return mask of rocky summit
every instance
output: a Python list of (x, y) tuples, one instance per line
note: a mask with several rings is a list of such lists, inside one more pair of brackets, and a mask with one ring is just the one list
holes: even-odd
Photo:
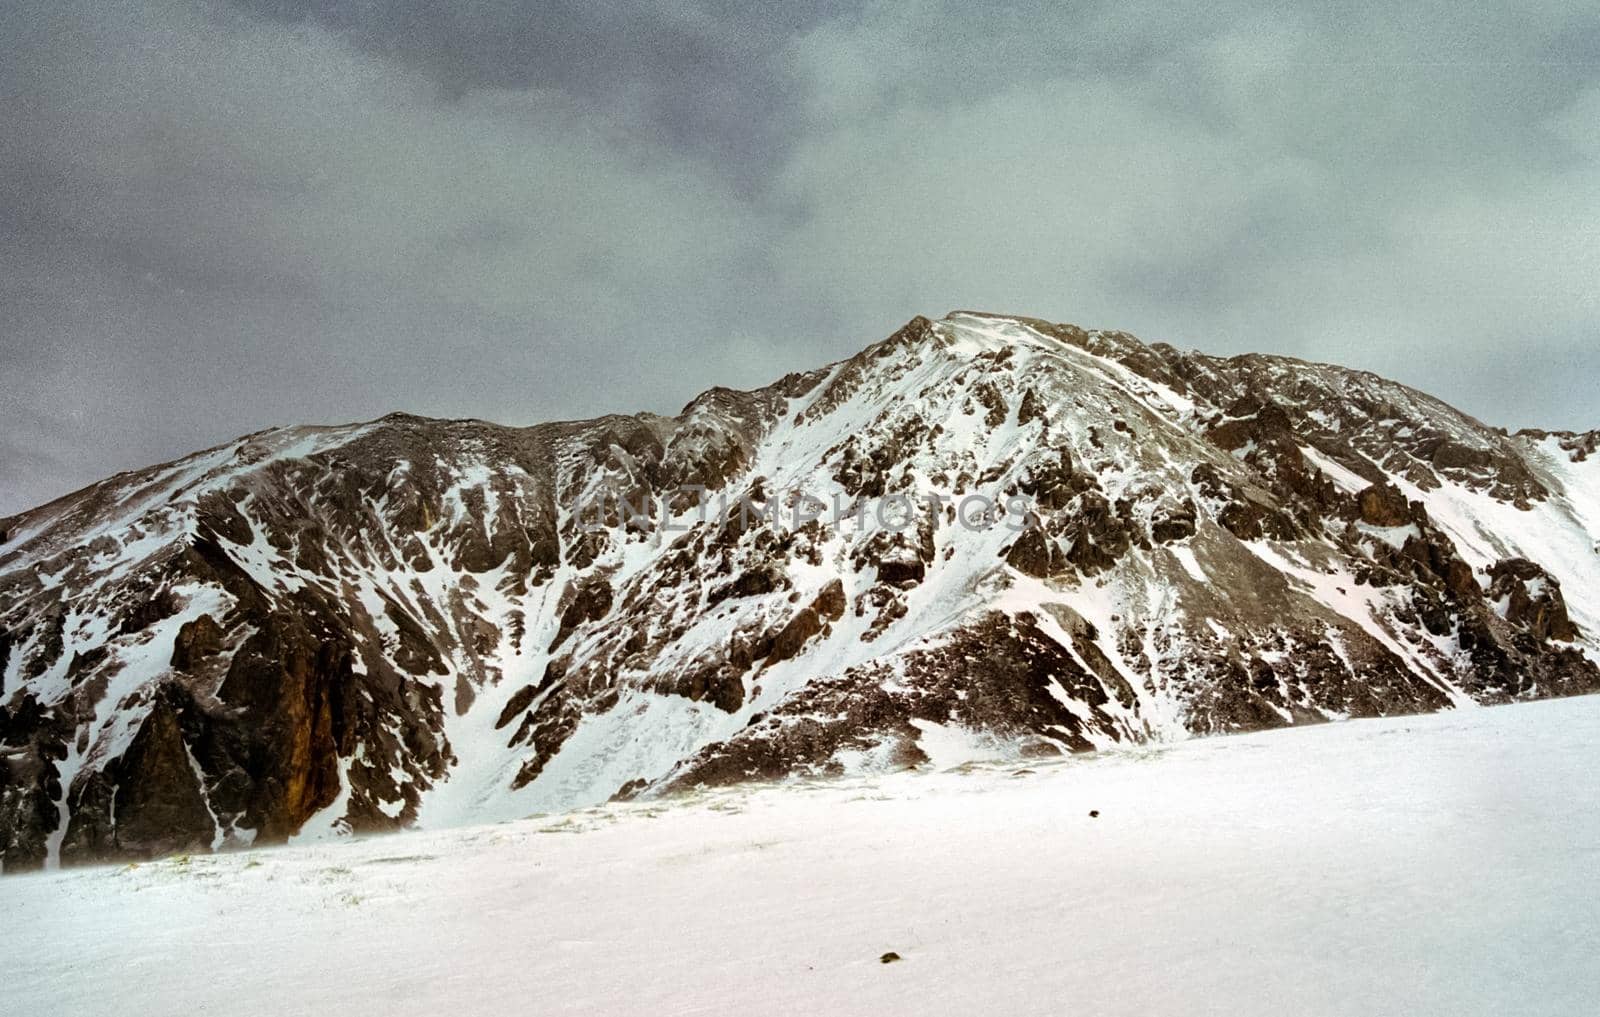
[[(270, 429), (162, 466), (124, 474), (0, 523), (0, 856), (10, 871), (281, 842), (297, 837), (493, 820), (728, 783), (1088, 751), (1123, 743), (1600, 691), (1600, 466), (1597, 433), (1503, 432), (1416, 391), (1365, 372), (1271, 356), (1215, 357), (1032, 319), (957, 311), (937, 322), (920, 317), (851, 359), (750, 392), (711, 388), (674, 417), (643, 414), (521, 428), (393, 415), (361, 425)], [(897, 497), (917, 510), (892, 527), (876, 513), (798, 512), (797, 505), (882, 504)]]

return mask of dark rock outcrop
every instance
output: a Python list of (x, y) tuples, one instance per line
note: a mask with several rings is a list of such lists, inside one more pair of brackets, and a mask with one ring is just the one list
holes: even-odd
[(1491, 600), (1504, 603), (1505, 619), (1512, 625), (1525, 629), (1538, 641), (1571, 642), (1579, 638), (1580, 632), (1570, 619), (1560, 583), (1538, 564), (1521, 558), (1498, 561), (1490, 570), (1491, 583), (1488, 595)]
[(220, 652), (223, 644), (223, 630), (209, 614), (203, 614), (197, 618), (184, 624), (180, 629), (175, 640), (171, 661), (172, 668), (182, 671), (192, 671), (201, 661)]

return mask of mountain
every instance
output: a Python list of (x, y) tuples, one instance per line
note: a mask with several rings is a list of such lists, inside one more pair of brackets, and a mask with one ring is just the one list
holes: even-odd
[[(751, 392), (711, 388), (671, 418), (645, 414), (519, 428), (394, 414), (362, 425), (270, 429), (162, 466), (119, 475), (0, 524), (0, 855), (7, 870), (282, 842), (290, 838), (493, 820), (730, 782), (1083, 751), (1121, 743), (1600, 691), (1600, 433), (1504, 433), (1417, 391), (1364, 372), (1260, 354), (1223, 359), (1035, 319), (956, 312), (937, 322), (920, 317), (849, 360)], [(857, 517), (813, 510), (854, 500), (870, 507)], [(667, 500), (673, 526), (633, 510)]]

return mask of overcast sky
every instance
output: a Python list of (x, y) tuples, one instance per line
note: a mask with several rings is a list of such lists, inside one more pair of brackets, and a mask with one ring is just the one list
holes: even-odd
[(615, 411), (673, 411), (710, 384), (749, 386), (850, 354), (916, 315), (972, 306), (1117, 329), (1212, 352), (1272, 351), (1362, 366), (1430, 390), (1495, 425), (1600, 427), (1600, 14), (1592, 3), (1291, 5), (1214, 2), (1185, 14), (1169, 3), (843, 3), (629, 5), (596, 2), (90, 3), (10, 1), (0, 11), (0, 514), (22, 509), (119, 470), (144, 466), (272, 424), (364, 420), (394, 409), (522, 424)]

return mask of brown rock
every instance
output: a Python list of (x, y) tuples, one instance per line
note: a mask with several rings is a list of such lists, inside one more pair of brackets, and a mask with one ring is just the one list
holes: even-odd
[(1479, 597), (1482, 593), (1473, 569), (1458, 558), (1454, 558), (1447, 563), (1445, 578), (1446, 588), (1458, 598)]
[(1151, 539), (1157, 543), (1167, 543), (1188, 538), (1195, 534), (1197, 525), (1196, 510), (1192, 502), (1186, 502), (1184, 505), (1170, 509), (1152, 519), (1151, 526)]
[(105, 811), (81, 808), (74, 813), (62, 845), (62, 861), (69, 863), (105, 858), (146, 859), (176, 852), (209, 850), (216, 830), (174, 710), (165, 696), (160, 696), (127, 750), (108, 775), (93, 775), (83, 797), (105, 796), (114, 800), (114, 807)]
[(518, 716), (528, 709), (537, 693), (537, 687), (530, 685), (523, 688), (513, 695), (501, 712), (495, 724), (495, 730), (502, 729)]
[(767, 657), (768, 665), (792, 658), (800, 652), (806, 642), (822, 631), (827, 621), (836, 620), (843, 615), (846, 604), (846, 599), (842, 583), (839, 579), (834, 579), (820, 592), (815, 600), (796, 614), (778, 634)]
[(1046, 536), (1041, 526), (1032, 526), (1019, 536), (1006, 551), (1005, 559), (1008, 564), (1024, 574), (1038, 578), (1045, 578), (1056, 573), (1065, 567), (1066, 561), (1053, 539)]
[(1399, 490), (1390, 485), (1373, 484), (1356, 495), (1359, 516), (1362, 521), (1374, 526), (1395, 527), (1406, 525), (1413, 521), (1411, 506)]
[(925, 576), (926, 568), (923, 562), (917, 559), (903, 559), (880, 560), (877, 571), (879, 582), (893, 585), (905, 582), (920, 583)]
[(202, 660), (219, 652), (222, 647), (223, 632), (220, 626), (209, 614), (203, 614), (181, 626), (175, 638), (170, 666), (181, 671), (191, 671)]
[(554, 651), (580, 625), (600, 619), (610, 612), (613, 601), (613, 594), (609, 583), (605, 578), (597, 577), (577, 588), (562, 614), (559, 629), (549, 648)]
[(1490, 570), (1491, 584), (1488, 598), (1495, 601), (1507, 600), (1506, 619), (1509, 623), (1526, 629), (1540, 642), (1548, 640), (1571, 642), (1579, 637), (1580, 631), (1570, 618), (1559, 582), (1539, 565), (1526, 559), (1515, 558), (1499, 561)]

